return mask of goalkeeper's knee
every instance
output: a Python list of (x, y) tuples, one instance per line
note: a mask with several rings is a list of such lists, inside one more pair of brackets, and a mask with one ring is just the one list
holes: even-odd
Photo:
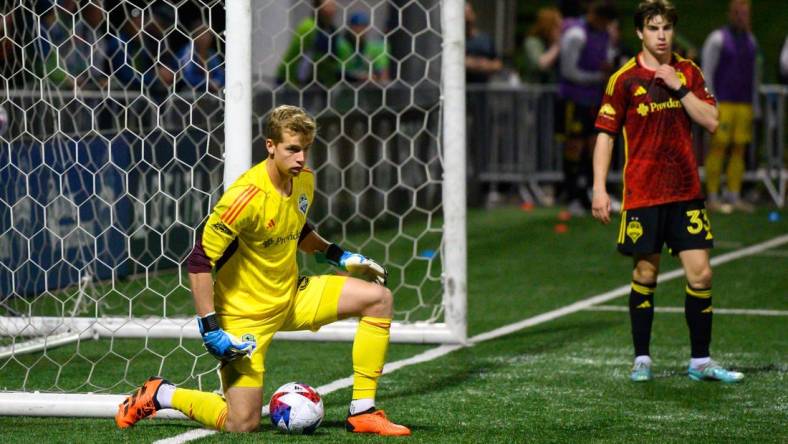
[(368, 299), (365, 307), (361, 314), (364, 316), (370, 316), (384, 318), (391, 318), (393, 311), (393, 294), (388, 288), (378, 285), (370, 285), (372, 293)]

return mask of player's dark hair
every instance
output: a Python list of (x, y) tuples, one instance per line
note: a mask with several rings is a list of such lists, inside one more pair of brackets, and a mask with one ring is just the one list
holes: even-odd
[(640, 3), (634, 15), (634, 24), (636, 29), (642, 31), (647, 21), (657, 16), (662, 16), (669, 24), (676, 25), (678, 21), (678, 15), (675, 6), (667, 0), (648, 0)]
[(281, 105), (272, 110), (268, 115), (265, 121), (264, 132), (265, 137), (273, 140), (275, 144), (282, 142), (282, 134), (285, 129), (301, 135), (305, 136), (309, 144), (314, 139), (316, 130), (316, 122), (304, 109), (296, 106), (288, 105)]

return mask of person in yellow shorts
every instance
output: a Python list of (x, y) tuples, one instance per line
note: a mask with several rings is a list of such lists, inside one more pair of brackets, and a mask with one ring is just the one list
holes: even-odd
[[(734, 209), (749, 212), (754, 210), (753, 206), (741, 198), (742, 181), (745, 171), (745, 153), (752, 139), (754, 108), (758, 103), (758, 43), (751, 30), (751, 8), (749, 0), (729, 0), (729, 24), (712, 32), (705, 41), (703, 48), (703, 71), (711, 80), (708, 85), (718, 101), (719, 115), (719, 127), (712, 138), (709, 152), (705, 160), (707, 199), (707, 208), (713, 211), (730, 212)], [(725, 164), (726, 152), (730, 148), (726, 169), (727, 199), (721, 197), (721, 175)]]
[[(284, 105), (271, 110), (266, 122), (265, 131), (268, 158), (247, 171), (228, 188), (212, 211), (188, 260), (189, 277), (204, 345), (222, 363), (221, 374), (224, 395), (180, 388), (159, 377), (152, 377), (120, 405), (115, 418), (117, 426), (124, 429), (163, 408), (174, 408), (210, 428), (233, 432), (248, 432), (258, 430), (261, 414), (266, 351), (276, 331), (313, 330), (342, 318), (361, 317), (352, 350), (354, 377), (352, 399), (345, 425), (350, 432), (386, 435), (410, 435), (410, 429), (387, 420), (384, 412), (375, 407), (377, 381), (382, 372), (389, 341), (393, 301), (392, 292), (385, 287), (387, 273), (383, 267), (360, 254), (348, 252), (322, 238), (306, 220), (312, 204), (315, 180), (313, 172), (304, 165), (316, 132), (316, 121), (301, 108)], [(300, 277), (296, 257), (298, 249), (309, 254), (318, 254), (340, 269), (365, 277), (371, 282), (350, 277), (329, 275)]]

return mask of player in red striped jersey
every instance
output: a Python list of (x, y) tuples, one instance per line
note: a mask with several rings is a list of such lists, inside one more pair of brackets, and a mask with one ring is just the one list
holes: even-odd
[[(313, 201), (314, 175), (305, 165), (308, 151), (315, 137), (317, 123), (302, 108), (284, 105), (273, 110), (268, 117), (265, 131), (268, 158), (246, 172), (229, 187), (213, 209), (189, 259), (189, 276), (198, 316), (198, 323), (206, 348), (222, 363), (221, 372), (224, 397), (208, 392), (178, 388), (158, 377), (152, 378), (120, 405), (116, 417), (117, 427), (126, 428), (162, 408), (174, 408), (209, 427), (234, 432), (256, 431), (260, 424), (265, 353), (276, 331), (313, 330), (342, 318), (360, 316), (352, 353), (354, 376), (353, 393), (346, 424), (348, 431), (384, 435), (410, 435), (409, 428), (390, 422), (375, 406), (376, 383), (381, 374), (388, 345), (393, 305), (392, 293), (385, 287), (386, 271), (375, 262), (357, 253), (350, 253), (323, 239), (307, 222), (307, 213)], [(296, 254), (298, 249), (307, 253), (324, 255), (329, 262), (347, 271), (362, 275), (372, 282), (344, 276), (299, 276)]]
[(606, 224), (610, 222), (610, 198), (605, 187), (615, 135), (622, 132), (626, 161), (623, 173), (624, 186), (618, 244), (619, 252), (633, 257), (632, 287), (629, 302), (635, 360), (630, 377), (635, 382), (652, 380), (649, 346), (654, 307), (653, 299), (663, 244), (680, 259), (687, 279), (685, 290), (685, 315), (690, 334), (691, 356), (688, 373), (691, 378), (737, 382), (743, 378), (743, 374), (724, 369), (711, 360), (709, 351), (712, 320), (711, 290), (712, 274), (708, 252), (713, 246), (711, 229), (705, 206), (692, 145), (691, 126), (694, 121), (712, 134), (719, 124), (715, 98), (707, 91), (701, 70), (691, 61), (672, 52), (674, 28), (678, 18), (675, 8), (666, 0), (653, 0), (640, 3), (634, 17), (637, 34), (642, 42), (642, 51), (610, 77), (596, 121), (598, 133), (593, 159), (594, 177), (592, 208), (593, 216)]

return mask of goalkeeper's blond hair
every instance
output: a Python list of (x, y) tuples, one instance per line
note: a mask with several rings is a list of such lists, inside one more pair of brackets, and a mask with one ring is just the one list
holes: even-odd
[(314, 140), (316, 132), (316, 122), (303, 108), (290, 105), (281, 105), (272, 110), (267, 116), (264, 131), (265, 137), (272, 140), (276, 145), (282, 141), (282, 134), (285, 129), (301, 135), (305, 138), (308, 146)]

